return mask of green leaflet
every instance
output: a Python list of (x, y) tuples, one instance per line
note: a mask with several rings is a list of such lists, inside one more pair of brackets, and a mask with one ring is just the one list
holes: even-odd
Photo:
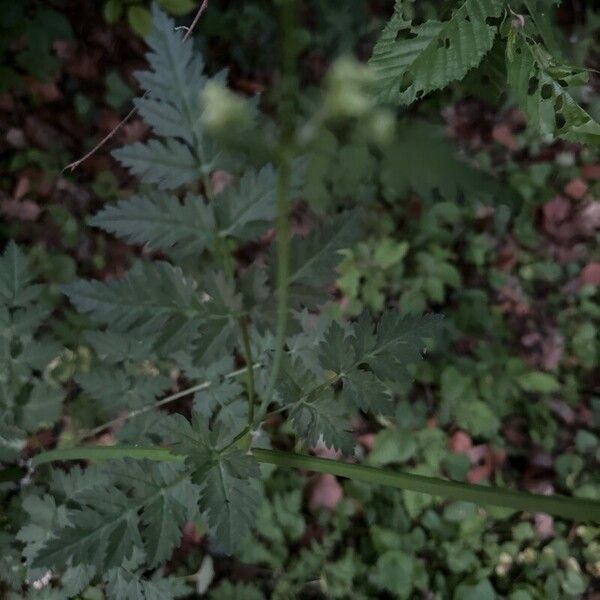
[(186, 183), (192, 182), (201, 176), (200, 164), (186, 145), (172, 138), (168, 138), (163, 142), (152, 139), (146, 143), (137, 142), (114, 151), (113, 156), (133, 174), (138, 176), (141, 181), (156, 184), (158, 188), (162, 190), (175, 189)]
[(225, 237), (231, 236), (243, 240), (249, 240), (257, 237), (264, 232), (266, 223), (272, 222), (275, 216), (276, 172), (272, 165), (268, 164), (258, 171), (250, 168), (235, 186), (228, 186), (217, 198), (215, 206), (215, 213), (218, 235)]
[(48, 335), (39, 332), (52, 310), (42, 298), (43, 286), (32, 283), (35, 274), (26, 255), (14, 242), (10, 242), (0, 257), (0, 460), (9, 461), (15, 460), (29, 433), (34, 433), (45, 427), (50, 427), (60, 418), (65, 392), (47, 370), (60, 361), (63, 348)]
[(523, 33), (516, 33), (513, 41), (507, 44), (508, 82), (516, 100), (526, 115), (530, 125), (545, 135), (561, 137), (569, 141), (593, 144), (600, 144), (600, 126), (577, 102), (569, 92), (570, 85), (581, 85), (587, 78), (587, 74), (581, 69), (558, 63), (539, 45)]
[(184, 41), (182, 32), (176, 28), (173, 20), (154, 7), (153, 12), (153, 29), (146, 41), (151, 50), (146, 56), (151, 69), (136, 73), (136, 77), (148, 94), (136, 101), (136, 106), (144, 121), (150, 125), (159, 136), (179, 137), (190, 144), (194, 141), (194, 134), (198, 133), (199, 121), (195, 116), (197, 112), (198, 95), (206, 79), (202, 76), (203, 60), (193, 53), (193, 40)]
[(410, 316), (403, 317), (392, 311), (385, 313), (377, 325), (374, 337), (366, 327), (366, 318), (361, 322), (356, 337), (355, 349), (357, 360), (361, 358), (381, 380), (396, 381), (401, 381), (406, 378), (410, 379), (409, 367), (421, 359), (427, 340), (436, 338), (440, 330), (442, 315), (428, 314), (420, 317)]
[(204, 249), (211, 244), (214, 238), (214, 216), (212, 210), (201, 197), (193, 194), (187, 194), (181, 203), (176, 196), (153, 192), (143, 196), (135, 196), (111, 206), (107, 206), (88, 221), (90, 225), (96, 226), (133, 244), (148, 244), (152, 249), (168, 251), (172, 250), (180, 256), (200, 255)]
[(200, 507), (206, 513), (215, 538), (227, 553), (232, 553), (249, 531), (260, 500), (258, 492), (250, 480), (259, 476), (258, 464), (252, 456), (234, 446), (224, 447), (225, 443), (230, 441), (231, 435), (223, 426), (210, 430), (206, 427), (206, 418), (194, 412), (191, 423), (181, 415), (171, 415), (164, 425), (164, 429), (173, 443), (173, 453), (185, 456), (185, 463), (192, 472), (192, 480), (201, 486)]
[(77, 564), (94, 565), (100, 573), (119, 566), (134, 557), (136, 549), (143, 550), (150, 564), (157, 564), (168, 558), (179, 541), (183, 524), (193, 515), (194, 507), (197, 503), (198, 489), (190, 483), (188, 472), (180, 465), (169, 463), (138, 463), (128, 460), (113, 463), (105, 471), (112, 485), (91, 486), (87, 492), (79, 492), (76, 498), (77, 507), (67, 510), (65, 519), (52, 528), (52, 536), (44, 538), (43, 543), (31, 549), (31, 559), (33, 568), (48, 568), (63, 569), (71, 564), (74, 556)]
[(290, 263), (289, 274), (290, 298), (293, 305), (309, 305), (322, 301), (324, 296), (323, 289), (334, 277), (334, 268), (341, 262), (342, 257), (339, 251), (352, 245), (357, 241), (360, 235), (360, 221), (358, 212), (349, 212), (330, 219), (324, 224), (317, 225), (305, 238), (294, 237), (291, 241), (290, 248)]
[[(373, 379), (372, 374), (382, 382), (399, 382), (411, 380), (410, 367), (421, 359), (428, 340), (436, 338), (440, 330), (441, 315), (408, 316), (402, 317), (393, 311), (387, 311), (374, 328), (372, 318), (364, 312), (350, 329), (350, 335), (345, 336), (337, 322), (331, 325), (319, 347), (319, 354), (322, 368), (335, 374), (336, 380), (340, 379), (350, 387), (346, 397), (356, 404), (373, 402), (372, 409), (379, 410), (387, 404), (383, 398), (383, 391), (380, 385), (374, 384), (371, 400), (358, 398), (358, 390), (365, 389)], [(364, 371), (365, 365), (370, 371)]]
[[(285, 406), (289, 404), (289, 418), (297, 434), (312, 446), (316, 446), (321, 440), (327, 447), (338, 449), (346, 453), (352, 453), (353, 444), (347, 410), (343, 403), (335, 400), (327, 385), (319, 385), (316, 377), (298, 360), (292, 361), (287, 358), (282, 363), (276, 387), (280, 403)], [(310, 393), (311, 390), (318, 390), (318, 393)]]
[(33, 276), (27, 258), (15, 243), (11, 240), (0, 257), (0, 304), (10, 308), (22, 307), (27, 305), (38, 298), (41, 291), (41, 286), (35, 285), (30, 285)]
[(188, 588), (175, 578), (163, 577), (156, 573), (151, 579), (146, 579), (140, 566), (141, 558), (137, 559), (130, 562), (125, 566), (112, 569), (105, 575), (106, 589), (109, 597), (120, 600), (170, 600), (188, 592)]
[(137, 327), (143, 327), (149, 331), (162, 327), (169, 321), (176, 318), (190, 319), (201, 314), (201, 306), (193, 281), (185, 277), (180, 269), (164, 262), (147, 263), (138, 261), (122, 280), (104, 282), (98, 281), (78, 281), (63, 287), (64, 292), (80, 311), (87, 313), (96, 321), (109, 324), (117, 331), (124, 331)]
[(113, 156), (142, 181), (154, 184), (161, 190), (172, 190), (198, 179), (212, 170), (220, 156), (218, 150), (206, 138), (202, 129), (200, 115), (200, 93), (207, 80), (203, 74), (204, 62), (193, 50), (193, 40), (185, 40), (173, 21), (154, 5), (153, 10), (153, 29), (147, 40), (151, 50), (146, 56), (150, 65), (150, 70), (136, 73), (136, 77), (147, 93), (135, 101), (136, 107), (144, 120), (162, 140), (153, 139), (146, 143), (138, 142), (113, 151)]
[(123, 369), (98, 365), (94, 365), (93, 369), (87, 373), (83, 373), (76, 376), (75, 380), (87, 395), (100, 403), (105, 414), (114, 416), (126, 406), (129, 410), (134, 410), (153, 402), (156, 398), (170, 386), (170, 380), (164, 376), (147, 374), (142, 372), (127, 372)]
[(465, 0), (447, 22), (428, 21), (421, 25), (414, 26), (403, 18), (400, 4), (396, 6), (395, 13), (384, 29), (375, 47), (369, 63), (374, 71), (376, 79), (376, 91), (380, 101), (404, 104), (410, 104), (434, 90), (441, 89), (451, 82), (463, 78), (470, 69), (476, 66), (490, 49), (497, 33), (497, 27), (489, 21), (500, 16), (504, 4), (498, 0)]
[(356, 409), (368, 411), (374, 414), (390, 414), (394, 407), (386, 383), (405, 383), (411, 380), (410, 368), (420, 359), (428, 340), (437, 337), (441, 317), (437, 315), (411, 316), (403, 317), (389, 310), (375, 327), (372, 318), (364, 312), (355, 324), (350, 324), (345, 331), (337, 322), (333, 322), (324, 333), (322, 341), (311, 351), (317, 355), (313, 359), (308, 349), (300, 358), (284, 360), (277, 383), (278, 401), (289, 410), (289, 417), (297, 434), (313, 446), (322, 441), (328, 446), (350, 454), (354, 448), (350, 434), (349, 414)]
[(348, 455), (352, 454), (354, 446), (352, 438), (348, 411), (342, 402), (336, 402), (332, 392), (326, 390), (316, 399), (310, 402), (300, 401), (289, 410), (289, 418), (297, 434), (307, 442), (310, 447), (314, 447), (322, 442), (326, 447), (338, 450)]

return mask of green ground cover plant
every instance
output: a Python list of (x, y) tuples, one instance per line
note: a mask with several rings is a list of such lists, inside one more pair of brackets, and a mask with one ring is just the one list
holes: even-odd
[[(134, 195), (108, 203), (88, 220), (88, 225), (154, 254), (136, 259), (124, 276), (107, 280), (77, 279), (59, 287), (43, 283), (25, 249), (9, 242), (0, 260), (0, 321), (2, 325), (2, 484), (7, 494), (2, 579), (15, 598), (25, 586), (49, 597), (169, 598), (188, 595), (191, 580), (199, 590), (213, 559), (203, 562), (193, 580), (165, 568), (181, 543), (186, 523), (197, 522), (208, 535), (214, 554), (267, 565), (279, 574), (268, 587), (271, 597), (298, 597), (319, 571), (318, 592), (328, 597), (407, 597), (432, 589), (439, 597), (492, 598), (504, 592), (514, 598), (584, 594), (588, 581), (563, 538), (543, 545), (526, 519), (511, 525), (512, 541), (502, 541), (493, 518), (541, 512), (574, 523), (579, 561), (598, 569), (599, 484), (584, 467), (600, 450), (594, 426), (576, 433), (575, 448), (560, 454), (554, 465), (565, 494), (531, 494), (500, 481), (479, 486), (466, 477), (471, 466), (465, 455), (447, 453), (443, 428), (455, 424), (474, 439), (498, 441), (503, 421), (517, 410), (535, 424), (534, 441), (551, 451), (559, 433), (544, 404), (530, 400), (562, 389), (558, 376), (530, 366), (507, 351), (499, 315), (488, 306), (486, 291), (503, 287), (503, 274), (490, 268), (493, 235), (514, 227), (527, 245), (533, 235), (525, 218), (548, 174), (505, 166), (503, 175), (466, 161), (444, 137), (442, 127), (404, 109), (469, 76), (468, 86), (507, 89), (526, 115), (531, 134), (591, 145), (599, 140), (600, 126), (576, 98), (587, 72), (564, 60), (542, 4), (468, 0), (440, 18), (420, 21), (411, 4), (399, 2), (374, 48), (368, 67), (347, 56), (332, 63), (322, 89), (302, 95), (296, 61), (304, 46), (294, 1), (282, 0), (275, 5), (282, 60), (280, 80), (260, 111), (260, 100), (231, 92), (223, 70), (209, 76), (202, 57), (169, 17), (154, 7), (147, 70), (135, 73), (143, 93), (134, 104), (153, 137), (114, 150), (113, 157), (141, 183)], [(322, 515), (323, 535), (296, 555), (288, 550), (306, 533), (297, 469), (345, 478), (346, 496), (335, 513)], [(596, 308), (593, 285), (578, 292), (576, 310), (562, 312), (564, 325), (573, 331), (572, 351), (583, 373), (594, 370)], [(59, 421), (66, 407), (73, 422), (56, 447), (21, 458), (33, 435)], [(532, 290), (562, 276), (532, 252), (520, 267)], [(259, 585), (223, 580), (209, 593), (216, 598), (263, 597)], [(454, 356), (450, 349), (459, 331), (476, 332), (496, 329), (467, 356)], [(364, 461), (354, 431), (359, 416), (382, 424)], [(337, 553), (361, 505), (367, 528), (363, 546)], [(426, 428), (427, 403), (408, 397), (413, 384), (425, 393), (439, 389), (435, 423)], [(477, 288), (466, 289), (454, 257), (458, 251), (473, 271), (489, 277)], [(418, 217), (393, 203), (406, 193), (417, 193), (425, 203)], [(69, 315), (84, 341), (74, 350), (59, 314)], [(481, 201), (497, 207), (486, 227), (464, 229), (481, 217)], [(450, 319), (427, 309), (447, 304), (452, 297), (462, 302)], [(565, 395), (581, 393), (575, 373), (564, 377)], [(521, 583), (513, 587), (505, 576), (518, 563)], [(439, 572), (430, 574), (420, 554), (431, 556)], [(407, 240), (396, 240), (396, 223), (406, 223)], [(249, 245), (259, 249), (251, 262), (243, 259)], [(114, 437), (107, 446), (97, 442), (107, 431)], [(345, 295), (345, 303), (334, 302), (334, 287)], [(598, 420), (597, 399), (589, 414)], [(329, 458), (308, 454), (317, 447)], [(379, 218), (384, 205), (393, 218)], [(64, 307), (62, 293), (77, 311)], [(182, 384), (173, 392), (173, 373)]]

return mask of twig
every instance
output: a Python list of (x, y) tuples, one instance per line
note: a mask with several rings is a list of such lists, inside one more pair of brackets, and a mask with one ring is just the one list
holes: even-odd
[[(87, 153), (82, 157), (64, 167), (62, 171), (63, 172), (67, 170), (73, 171), (82, 163), (88, 159), (107, 143), (137, 112), (137, 107), (133, 107), (130, 111), (110, 132)], [(208, 6), (208, 0), (203, 0), (203, 1), (194, 18), (190, 26), (186, 28), (186, 32), (183, 38), (184, 41), (188, 39), (191, 35), (200, 18)], [(147, 91), (141, 98), (145, 98), (148, 94)]]

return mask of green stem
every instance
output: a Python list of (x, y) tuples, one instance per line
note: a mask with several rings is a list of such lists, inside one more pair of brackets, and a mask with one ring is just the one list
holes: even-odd
[[(255, 448), (251, 451), (259, 462), (272, 464), (280, 467), (304, 469), (370, 483), (392, 487), (484, 505), (495, 506), (530, 512), (542, 512), (577, 521), (586, 521), (600, 523), (600, 502), (592, 500), (555, 495), (549, 496), (450, 481), (444, 479), (394, 471), (305, 455)], [(184, 456), (172, 454), (167, 448), (119, 447), (96, 447), (55, 449), (41, 453), (32, 459), (32, 466), (36, 467), (52, 461), (77, 460), (97, 460), (123, 458), (127, 457), (141, 459), (183, 462)]]
[[(248, 368), (247, 371), (246, 385), (247, 383), (248, 405), (248, 425), (252, 427), (254, 420), (255, 387), (254, 380), (254, 373), (252, 368)], [(247, 365), (252, 365), (253, 361), (249, 334), (247, 322), (243, 319), (239, 319), (239, 324), (241, 331), (243, 343), (245, 359)]]
[(276, 244), (277, 250), (277, 285), (276, 289), (277, 311), (275, 347), (274, 355), (265, 397), (265, 402), (267, 406), (271, 400), (279, 373), (283, 356), (286, 334), (287, 318), (289, 295), (288, 279), (289, 271), (289, 238), (290, 234), (289, 219), (289, 201), (288, 196), (290, 173), (289, 159), (282, 157), (279, 169), (277, 187), (277, 220), (276, 224), (277, 234)]
[(383, 485), (438, 496), (480, 504), (533, 512), (545, 512), (570, 519), (600, 522), (600, 502), (557, 495), (548, 496), (516, 491), (495, 487), (489, 487), (445, 480), (444, 479), (394, 471), (362, 465), (351, 464), (329, 459), (257, 448), (252, 451), (258, 461), (284, 467), (305, 469), (334, 475), (364, 482)]
[(36, 468), (40, 465), (55, 461), (84, 460), (104, 460), (128, 458), (139, 459), (145, 459), (157, 461), (174, 461), (181, 462), (186, 458), (183, 456), (172, 454), (168, 448), (154, 447), (120, 446), (91, 446), (87, 447), (58, 448), (51, 450), (45, 451), (33, 457), (31, 461), (32, 467)]
[(276, 239), (277, 265), (277, 281), (276, 288), (277, 310), (275, 346), (273, 361), (264, 400), (265, 407), (271, 401), (279, 373), (283, 356), (288, 315), (289, 291), (289, 262), (290, 228), (289, 218), (290, 202), (289, 194), (291, 175), (291, 165), (294, 149), (295, 101), (297, 84), (295, 75), (297, 51), (296, 30), (296, 9), (295, 0), (278, 0), (280, 23), (279, 29), (282, 60), (282, 78), (280, 86), (281, 96), (279, 104), (279, 119), (281, 126), (281, 136), (279, 146), (278, 161)]

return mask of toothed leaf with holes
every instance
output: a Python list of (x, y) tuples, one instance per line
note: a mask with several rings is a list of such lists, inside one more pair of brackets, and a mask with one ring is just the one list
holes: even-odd
[(513, 41), (507, 44), (507, 54), (508, 83), (516, 101), (525, 113), (530, 125), (544, 135), (560, 137), (569, 141), (591, 144), (600, 144), (600, 124), (578, 104), (569, 91), (570, 85), (579, 86), (587, 80), (587, 75), (584, 70), (559, 63), (545, 51), (543, 47), (521, 33), (517, 33)]
[(395, 12), (379, 38), (369, 62), (375, 74), (377, 95), (380, 101), (408, 105), (435, 90), (442, 89), (450, 83), (463, 78), (471, 68), (476, 67), (492, 46), (498, 30), (494, 20), (500, 16), (503, 6), (501, 0), (465, 0), (453, 13), (449, 20), (442, 22), (432, 20), (416, 26), (402, 16), (402, 3), (397, 4)]

